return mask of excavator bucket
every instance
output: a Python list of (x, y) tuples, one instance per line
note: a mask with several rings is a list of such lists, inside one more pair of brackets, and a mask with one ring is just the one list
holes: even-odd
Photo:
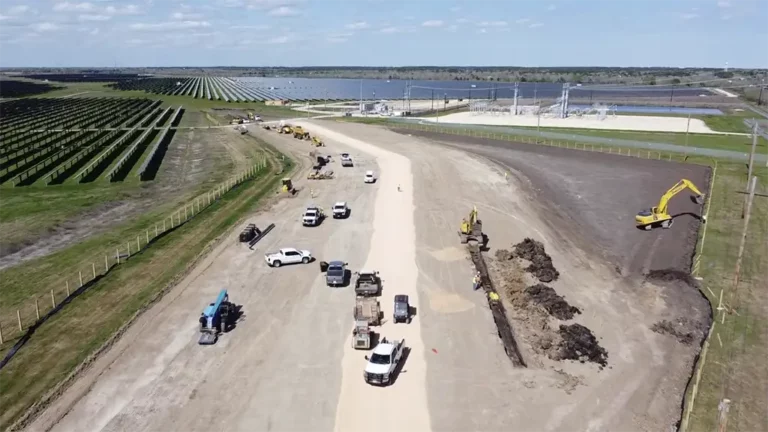
[(698, 195), (693, 197), (694, 201), (698, 204), (700, 205), (704, 203), (705, 197), (705, 195), (701, 194), (703, 195)]

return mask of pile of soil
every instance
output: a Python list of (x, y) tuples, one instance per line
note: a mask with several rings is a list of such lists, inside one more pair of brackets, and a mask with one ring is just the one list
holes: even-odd
[(551, 282), (559, 279), (559, 273), (555, 268), (550, 257), (546, 252), (542, 243), (530, 238), (525, 238), (521, 243), (514, 245), (512, 253), (514, 257), (522, 258), (532, 263), (524, 269), (531, 273), (541, 282)]
[(575, 314), (580, 314), (582, 310), (569, 304), (562, 296), (558, 295), (554, 289), (542, 284), (536, 284), (525, 289), (526, 297), (531, 301), (541, 306), (551, 315), (560, 320), (569, 320), (573, 318)]
[(555, 353), (550, 357), (554, 360), (575, 360), (583, 363), (587, 361), (596, 363), (603, 367), (607, 365), (608, 352), (600, 346), (593, 333), (587, 328), (579, 324), (572, 324), (570, 325), (560, 325), (558, 333), (561, 338), (561, 340)]
[(682, 282), (692, 287), (698, 287), (698, 282), (690, 273), (675, 269), (660, 269), (658, 270), (651, 270), (646, 275), (646, 279), (665, 282)]
[(703, 331), (698, 323), (686, 317), (680, 317), (674, 321), (666, 320), (659, 321), (651, 326), (651, 330), (657, 333), (670, 335), (676, 339), (681, 343), (685, 345), (690, 345), (703, 337)]

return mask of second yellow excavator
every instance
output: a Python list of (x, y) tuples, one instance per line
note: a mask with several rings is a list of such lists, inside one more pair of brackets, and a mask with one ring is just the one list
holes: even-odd
[(469, 219), (463, 219), (461, 225), (459, 234), (462, 244), (465, 244), (471, 241), (484, 244), (484, 237), (482, 229), (482, 223), (478, 218), (478, 212), (475, 205), (469, 215)]
[[(682, 179), (665, 193), (661, 198), (657, 206), (642, 211), (637, 214), (635, 220), (638, 227), (647, 230), (660, 226), (666, 229), (671, 227), (673, 222), (673, 217), (667, 213), (668, 206), (668, 202), (677, 194), (687, 188), (697, 195), (693, 197), (696, 203), (703, 204), (705, 196), (699, 190), (690, 180)], [(701, 220), (706, 222), (706, 216), (702, 216)]]

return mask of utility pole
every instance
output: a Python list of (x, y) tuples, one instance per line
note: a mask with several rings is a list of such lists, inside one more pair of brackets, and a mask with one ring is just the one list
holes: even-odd
[[(748, 182), (747, 186), (749, 186), (749, 182), (752, 177), (753, 170), (754, 156), (756, 148), (757, 140), (757, 121), (753, 118), (753, 137), (751, 151), (749, 160), (748, 171)], [(745, 202), (742, 211), (742, 219), (744, 219), (747, 206), (748, 197), (745, 195)]]
[(740, 269), (747, 236), (748, 227), (750, 214), (754, 196), (757, 179), (756, 175), (749, 180), (749, 193), (747, 196), (747, 202), (746, 213), (744, 217), (744, 223), (741, 240), (739, 248), (735, 270), (733, 288), (732, 292), (734, 292), (738, 286), (740, 279)]

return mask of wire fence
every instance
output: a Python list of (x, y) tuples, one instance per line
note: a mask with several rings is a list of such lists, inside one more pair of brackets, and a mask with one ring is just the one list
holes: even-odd
[[(88, 287), (115, 268), (152, 245), (154, 241), (158, 240), (203, 212), (228, 192), (240, 184), (256, 176), (267, 167), (266, 158), (260, 158), (256, 164), (226, 180), (209, 191), (188, 201), (161, 220), (156, 221), (152, 227), (135, 233), (135, 237), (126, 238), (124, 244), (105, 246), (102, 251), (91, 256), (88, 262), (77, 264), (67, 276), (62, 276), (58, 283), (43, 294), (38, 294), (19, 303), (11, 317), (8, 313), (14, 309), (5, 307), (4, 315), (0, 317), (0, 345), (15, 341), (22, 337), (25, 331), (35, 326), (52, 311), (57, 311), (63, 304), (67, 303)], [(101, 259), (94, 259), (97, 255)]]

